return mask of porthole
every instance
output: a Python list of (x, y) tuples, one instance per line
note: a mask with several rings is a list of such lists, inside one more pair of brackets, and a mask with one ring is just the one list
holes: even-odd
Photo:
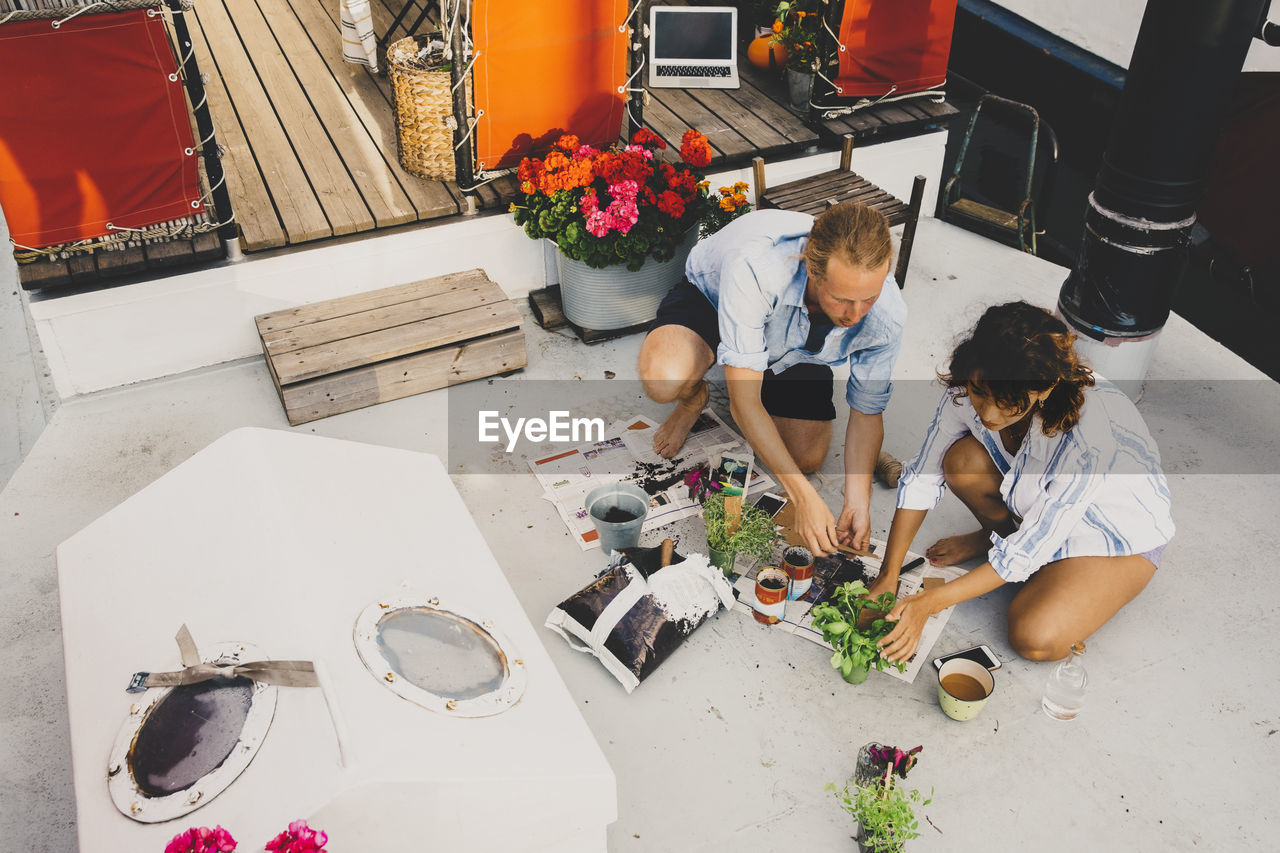
[(353, 637), (362, 661), (376, 679), (398, 695), (432, 710), (460, 717), (482, 717), (500, 713), (516, 704), (523, 694), (527, 679), (523, 660), (507, 638), (488, 620), (471, 616), (434, 598), (427, 600), (399, 600), (372, 603), (358, 616)]
[[(219, 796), (247, 767), (256, 754), (273, 720), (277, 696), (276, 687), (243, 677), (229, 678), (218, 677), (204, 682), (149, 690), (138, 696), (118, 734), (108, 764), (108, 787), (114, 805), (125, 815), (144, 824), (167, 821), (192, 812)], [(215, 656), (206, 660), (215, 663), (237, 663), (264, 659), (253, 647), (243, 643), (224, 643), (212, 647)]]

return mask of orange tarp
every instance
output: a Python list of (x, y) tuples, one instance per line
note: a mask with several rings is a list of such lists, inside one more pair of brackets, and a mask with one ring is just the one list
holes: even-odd
[(546, 0), (515, 2), (511, 0), (475, 0), (472, 15), (472, 31), (476, 55), (474, 70), (474, 104), (478, 121), (474, 134), (478, 169), (508, 168), (533, 151), (543, 152), (562, 132), (575, 134), (585, 143), (600, 146), (614, 142), (620, 134), (624, 109), (624, 94), (618, 90), (626, 84), (626, 34), (618, 30), (628, 16), (627, 0)]
[(946, 78), (957, 0), (845, 0), (839, 32), (840, 41), (847, 49), (840, 53), (840, 63), (834, 96), (838, 98), (874, 97), (923, 91), (941, 86)]

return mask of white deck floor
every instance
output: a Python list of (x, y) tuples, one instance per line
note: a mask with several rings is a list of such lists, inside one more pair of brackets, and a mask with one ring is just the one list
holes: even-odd
[[(940, 714), (928, 672), (909, 685), (877, 674), (857, 688), (839, 682), (820, 649), (728, 612), (714, 618), (630, 697), (597, 663), (541, 628), (540, 635), (617, 775), (620, 817), (608, 835), (610, 851), (849, 850), (852, 825), (822, 786), (849, 775), (858, 745), (871, 740), (926, 748), (910, 782), (935, 794), (911, 851), (1260, 850), (1274, 845), (1280, 691), (1271, 657), (1280, 621), (1272, 569), (1280, 491), (1280, 388), (1175, 316), (1166, 329), (1151, 373), (1152, 381), (1140, 406), (1163, 449), (1179, 531), (1149, 589), (1089, 641), (1089, 709), (1073, 724), (1051, 722), (1038, 708), (1048, 666), (1014, 659), (1004, 636), (1008, 589), (959, 606), (936, 650), (945, 652), (985, 641), (1005, 660), (993, 699), (976, 722), (954, 723)], [(0, 639), (9, 653), (0, 719), (0, 850), (65, 852), (76, 849), (54, 556), (58, 543), (219, 436), (241, 425), (289, 430), (263, 361), (255, 358), (63, 402), (0, 496)], [(1052, 307), (1065, 271), (932, 220), (922, 222), (905, 295), (911, 314), (898, 373), (904, 379), (928, 379), (985, 305), (1018, 297)], [(580, 553), (518, 459), (506, 474), (456, 472), (455, 482), (529, 617), (539, 626), (552, 606), (585, 584), (601, 565), (599, 553)], [(448, 456), (444, 391), (318, 421), (295, 430)], [(528, 323), (530, 378), (632, 378), (640, 336), (590, 348)], [(890, 405), (885, 446), (902, 457), (914, 453), (926, 424), (919, 413)], [(972, 525), (950, 497), (927, 521), (915, 548)], [(883, 537), (892, 511), (892, 492), (878, 488), (873, 507), (874, 534)], [(819, 478), (830, 503), (837, 508), (840, 459), (833, 453)], [(373, 850), (366, 839), (334, 839), (333, 853)]]

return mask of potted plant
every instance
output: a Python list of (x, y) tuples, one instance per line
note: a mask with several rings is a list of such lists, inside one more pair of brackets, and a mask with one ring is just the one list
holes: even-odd
[(792, 108), (801, 112), (807, 112), (813, 85), (814, 72), (817, 66), (821, 21), (818, 0), (783, 0), (776, 6), (774, 30), (777, 43), (783, 46), (786, 52), (785, 75), (787, 83), (789, 101)]
[(898, 853), (905, 849), (906, 842), (919, 836), (917, 819), (914, 814), (914, 805), (928, 805), (932, 798), (924, 799), (918, 790), (907, 788), (894, 779), (905, 780), (908, 772), (915, 764), (922, 745), (904, 752), (898, 748), (871, 743), (860, 749), (854, 777), (847, 781), (843, 789), (837, 790), (833, 782), (826, 786), (859, 825), (858, 844), (862, 853)]
[(681, 278), (685, 259), (698, 235), (697, 224), (718, 204), (710, 198), (701, 170), (710, 163), (711, 150), (705, 136), (694, 130), (684, 132), (677, 162), (664, 161), (665, 141), (643, 127), (632, 135), (630, 143), (599, 151), (569, 134), (560, 137), (545, 158), (524, 158), (517, 171), (522, 197), (510, 206), (516, 222), (531, 237), (555, 242), (565, 317), (580, 327), (598, 330), (621, 328), (651, 320), (663, 296)]
[(749, 505), (742, 505), (738, 525), (732, 529), (725, 508), (725, 496), (721, 493), (713, 493), (707, 497), (702, 508), (706, 528), (710, 562), (720, 568), (727, 575), (731, 575), (736, 555), (741, 554), (761, 560), (769, 558), (779, 537), (777, 528), (771, 516), (759, 508)]
[(823, 639), (835, 650), (830, 660), (832, 667), (840, 671), (845, 681), (854, 684), (863, 683), (873, 665), (881, 672), (888, 665), (904, 671), (905, 663), (887, 661), (881, 654), (878, 642), (892, 630), (894, 624), (883, 618), (895, 605), (895, 595), (886, 591), (873, 601), (864, 597), (868, 591), (862, 581), (851, 581), (838, 586), (827, 599), (812, 608), (813, 628), (822, 632)]

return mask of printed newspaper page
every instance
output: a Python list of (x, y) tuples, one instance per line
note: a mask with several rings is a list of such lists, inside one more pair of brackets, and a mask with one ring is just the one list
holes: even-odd
[[(543, 497), (552, 502), (576, 541), (583, 550), (599, 547), (597, 533), (584, 505), (586, 496), (592, 489), (609, 482), (633, 482), (649, 494), (649, 512), (641, 531), (646, 532), (699, 513), (699, 504), (690, 498), (683, 480), (688, 471), (707, 462), (714, 450), (744, 445), (744, 440), (709, 409), (705, 409), (695, 424), (679, 456), (666, 460), (652, 451), (653, 432), (662, 421), (645, 415), (621, 420), (609, 427), (602, 441), (588, 443), (532, 461), (528, 464), (544, 490)], [(756, 467), (747, 488), (749, 493), (766, 490), (776, 485), (768, 473)]]
[[(832, 590), (847, 581), (861, 580), (868, 586), (880, 572), (880, 557), (886, 544), (881, 540), (873, 540), (875, 555), (854, 557), (842, 553), (815, 559), (812, 584), (808, 592), (798, 600), (787, 602), (783, 620), (768, 629), (792, 634), (829, 649), (820, 632), (813, 628), (810, 611), (814, 605), (825, 600)], [(947, 623), (953, 607), (930, 616), (925, 625), (918, 648), (902, 673), (891, 667), (885, 668), (884, 673), (909, 683), (913, 682)], [(954, 566), (935, 567), (925, 561), (920, 567), (900, 574), (898, 597), (910, 595), (919, 591), (926, 576), (950, 580), (960, 576), (964, 570)], [(737, 579), (735, 586), (739, 598), (733, 609), (752, 619), (758, 565)], [(788, 546), (781, 543), (770, 565), (782, 566), (782, 553)], [(906, 559), (906, 565), (920, 555), (909, 552)]]

